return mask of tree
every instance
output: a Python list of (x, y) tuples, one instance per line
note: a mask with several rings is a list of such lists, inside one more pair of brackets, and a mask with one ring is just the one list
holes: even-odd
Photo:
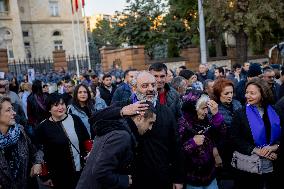
[(111, 22), (107, 20), (103, 19), (104, 20), (100, 20), (96, 25), (96, 27), (93, 31), (92, 34), (94, 42), (98, 48), (100, 48), (104, 46), (106, 46), (119, 47), (122, 42), (121, 38), (119, 36), (116, 32), (115, 25), (113, 26)]
[(145, 49), (149, 56), (153, 59), (154, 53), (153, 53), (155, 46), (163, 43), (162, 35), (162, 31), (160, 29), (161, 22), (164, 14), (166, 5), (160, 0), (126, 0), (129, 4), (123, 12), (123, 17), (117, 25), (116, 29), (116, 33), (119, 33), (121, 38), (125, 41), (130, 45), (145, 45)]
[(192, 35), (191, 35), (188, 23), (185, 19), (181, 18), (179, 18), (172, 13), (174, 12), (171, 12), (165, 16), (163, 20), (164, 25), (163, 23), (162, 31), (163, 29), (164, 38), (167, 39), (168, 43), (168, 56), (169, 58), (174, 57), (178, 57), (180, 49), (184, 48), (191, 44)]
[(284, 5), (283, 0), (271, 0), (267, 1), (259, 0), (204, 0), (205, 5), (207, 26), (212, 28), (215, 24), (223, 31), (225, 31), (234, 35), (236, 40), (236, 62), (242, 64), (247, 61), (248, 43), (249, 37), (257, 39), (261, 41), (266, 33), (272, 34), (272, 25), (277, 25), (277, 27), (284, 28)]

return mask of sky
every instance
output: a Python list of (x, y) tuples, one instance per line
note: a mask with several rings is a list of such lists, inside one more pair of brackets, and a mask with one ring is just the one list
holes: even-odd
[(116, 10), (117, 11), (121, 11), (125, 8), (126, 4), (126, 0), (85, 0), (86, 6), (86, 15), (89, 16), (96, 14), (102, 14), (100, 13), (107, 14), (114, 14)]

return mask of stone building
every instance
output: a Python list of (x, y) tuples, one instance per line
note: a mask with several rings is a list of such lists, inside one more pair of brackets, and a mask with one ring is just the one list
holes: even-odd
[[(0, 49), (7, 49), (9, 59), (23, 59), (28, 58), (51, 57), (54, 50), (65, 50), (66, 55), (74, 55), (75, 53), (73, 35), (74, 30), (75, 41), (77, 49), (77, 53), (80, 55), (86, 55), (86, 48), (84, 26), (84, 22), (80, 8), (78, 12), (79, 24), (76, 23), (76, 16), (72, 15), (71, 6), (71, 0), (0, 0)], [(72, 17), (74, 21), (74, 25), (72, 27)]]

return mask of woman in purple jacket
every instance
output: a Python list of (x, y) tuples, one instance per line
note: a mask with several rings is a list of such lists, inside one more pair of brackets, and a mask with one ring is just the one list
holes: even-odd
[[(216, 178), (215, 169), (215, 159), (213, 153), (215, 146), (214, 140), (214, 136), (219, 133), (223, 133), (225, 128), (223, 122), (223, 117), (218, 111), (218, 105), (214, 100), (210, 100), (208, 96), (197, 91), (191, 91), (189, 94), (183, 97), (184, 102), (182, 108), (183, 113), (183, 117), (179, 121), (179, 133), (181, 138), (182, 146), (183, 150), (185, 154), (186, 184), (186, 189), (218, 189)], [(208, 113), (208, 112), (210, 112), (210, 117)]]

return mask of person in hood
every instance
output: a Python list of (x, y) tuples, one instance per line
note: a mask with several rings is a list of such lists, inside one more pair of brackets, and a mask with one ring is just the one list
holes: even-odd
[[(134, 152), (139, 136), (145, 134), (147, 131), (152, 129), (152, 125), (156, 120), (156, 114), (153, 105), (149, 102), (144, 102), (149, 105), (147, 110), (139, 112), (138, 110), (134, 116), (126, 117), (116, 120), (112, 120), (104, 119), (105, 110), (100, 117), (102, 118), (95, 123), (96, 138), (94, 140), (93, 148), (89, 156), (85, 167), (80, 178), (76, 188), (79, 189), (101, 189), (108, 188), (125, 189), (131, 186), (132, 182), (131, 173), (131, 166), (134, 156)], [(112, 107), (109, 108), (110, 112)]]

